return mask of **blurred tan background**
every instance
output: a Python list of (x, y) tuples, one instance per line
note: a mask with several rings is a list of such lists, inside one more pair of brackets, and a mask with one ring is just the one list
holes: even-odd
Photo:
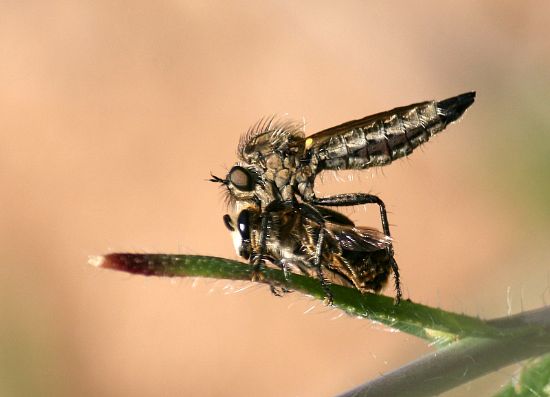
[[(276, 113), (306, 119), (308, 133), (369, 114), (426, 99), (443, 99), (472, 89), (478, 92), (477, 101), (463, 119), (410, 157), (384, 169), (355, 173), (352, 182), (339, 182), (329, 175), (319, 190), (323, 193), (366, 191), (381, 195), (389, 207), (406, 296), (423, 303), (488, 318), (540, 306), (549, 301), (550, 151), (550, 4), (546, 2), (426, 2), (396, 5), (381, 1), (333, 3), (324, 1), (286, 2), (84, 1), (2, 1), (0, 11), (0, 396), (175, 396), (330, 396), (406, 363), (433, 349), (420, 340), (347, 316), (296, 294), (277, 299), (264, 287), (254, 286), (236, 294), (239, 283), (146, 278), (88, 267), (87, 256), (117, 251), (205, 254), (235, 258), (230, 239), (220, 219), (225, 212), (221, 191), (206, 180), (211, 172), (222, 176), (234, 161), (238, 136), (260, 117)], [(513, 367), (447, 394), (489, 395), (514, 374)], [(376, 210), (347, 212), (359, 224), (377, 225)]]

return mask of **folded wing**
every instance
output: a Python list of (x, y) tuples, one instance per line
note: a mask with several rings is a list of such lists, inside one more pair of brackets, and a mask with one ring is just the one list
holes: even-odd
[(361, 169), (388, 164), (397, 159), (409, 155), (417, 147), (425, 143), (433, 136), (444, 129), (449, 124), (457, 120), (474, 101), (476, 92), (469, 92), (441, 101), (428, 101), (397, 108), (336, 126), (317, 133), (305, 139), (306, 147), (316, 164), (315, 173), (325, 170), (354, 169)]

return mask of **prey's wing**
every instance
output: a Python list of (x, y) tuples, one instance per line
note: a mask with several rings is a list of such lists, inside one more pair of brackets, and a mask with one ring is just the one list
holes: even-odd
[(443, 130), (446, 126), (459, 118), (474, 101), (475, 92), (470, 92), (441, 101), (428, 101), (397, 108), (336, 126), (317, 133), (305, 139), (305, 147), (316, 160), (316, 173), (327, 169), (331, 170), (346, 169), (361, 169), (389, 164), (394, 160), (408, 155), (417, 147), (426, 142), (434, 135)]
[(362, 252), (372, 252), (387, 248), (391, 245), (391, 238), (383, 233), (373, 228), (327, 223), (326, 226), (329, 231), (344, 249), (351, 251)]

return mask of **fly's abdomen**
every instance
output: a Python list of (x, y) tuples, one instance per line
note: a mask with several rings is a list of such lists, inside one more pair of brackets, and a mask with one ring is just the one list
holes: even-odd
[(438, 102), (434, 101), (420, 103), (398, 108), (337, 126), (313, 135), (309, 143), (314, 154), (317, 158), (317, 172), (326, 169), (362, 169), (370, 167), (386, 165), (399, 158), (409, 155), (417, 147), (428, 141), (431, 137), (441, 131), (449, 124), (458, 119), (473, 102), (475, 97), (475, 92), (470, 92)]

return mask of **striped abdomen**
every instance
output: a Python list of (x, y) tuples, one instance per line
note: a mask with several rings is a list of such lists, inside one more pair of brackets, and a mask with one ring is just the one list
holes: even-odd
[(450, 123), (458, 119), (473, 102), (475, 97), (475, 92), (470, 92), (438, 102), (430, 101), (398, 108), (346, 123), (320, 132), (306, 139), (306, 144), (317, 161), (316, 173), (326, 169), (361, 169), (376, 166), (386, 165), (396, 159), (409, 155), (415, 148), (428, 141), (432, 136), (441, 131)]

